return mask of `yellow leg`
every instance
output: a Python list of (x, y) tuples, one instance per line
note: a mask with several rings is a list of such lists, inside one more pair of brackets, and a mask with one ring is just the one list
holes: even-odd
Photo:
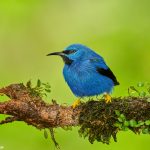
[(80, 99), (76, 100), (72, 105), (73, 109), (79, 105), (80, 103)]
[(111, 97), (108, 93), (104, 93), (104, 98), (106, 103), (110, 103), (112, 98)]

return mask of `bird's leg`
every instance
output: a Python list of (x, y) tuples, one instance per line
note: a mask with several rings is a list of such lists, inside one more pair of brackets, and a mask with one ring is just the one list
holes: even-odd
[(104, 98), (106, 103), (110, 103), (112, 98), (111, 97), (108, 93), (104, 93)]
[(76, 100), (72, 105), (73, 109), (78, 106), (81, 102), (80, 103), (80, 98)]

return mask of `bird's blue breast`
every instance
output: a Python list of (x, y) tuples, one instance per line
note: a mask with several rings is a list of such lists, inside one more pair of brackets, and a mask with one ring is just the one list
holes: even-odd
[(70, 65), (65, 65), (63, 70), (63, 74), (66, 81), (72, 91), (76, 96), (81, 97), (98, 95), (103, 93), (106, 92), (110, 93), (114, 85), (113, 81), (109, 78), (105, 76), (99, 74), (96, 70), (95, 66), (91, 64), (89, 60), (84, 60), (86, 61), (75, 62)]

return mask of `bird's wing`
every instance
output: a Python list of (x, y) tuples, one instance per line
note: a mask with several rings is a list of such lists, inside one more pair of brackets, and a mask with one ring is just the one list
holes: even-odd
[(119, 83), (116, 78), (112, 71), (110, 69), (106, 64), (103, 59), (96, 58), (92, 58), (91, 60), (90, 58), (90, 62), (95, 65), (96, 69), (98, 73), (107, 77), (111, 79), (114, 83), (114, 85), (119, 85)]
[(111, 68), (105, 69), (97, 67), (98, 74), (99, 73), (102, 75), (106, 76), (111, 79), (113, 80), (114, 84), (115, 85), (119, 85), (119, 83), (116, 78), (112, 71), (109, 69)]

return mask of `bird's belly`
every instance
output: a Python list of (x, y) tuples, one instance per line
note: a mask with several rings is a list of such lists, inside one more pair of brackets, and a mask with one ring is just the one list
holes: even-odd
[(99, 75), (97, 72), (92, 73), (94, 72), (89, 73), (85, 72), (79, 73), (81, 72), (76, 72), (68, 75), (64, 74), (65, 79), (73, 93), (77, 96), (79, 97), (92, 96), (101, 94), (105, 92), (106, 92), (110, 93), (114, 85), (113, 84), (112, 80), (104, 76)]

